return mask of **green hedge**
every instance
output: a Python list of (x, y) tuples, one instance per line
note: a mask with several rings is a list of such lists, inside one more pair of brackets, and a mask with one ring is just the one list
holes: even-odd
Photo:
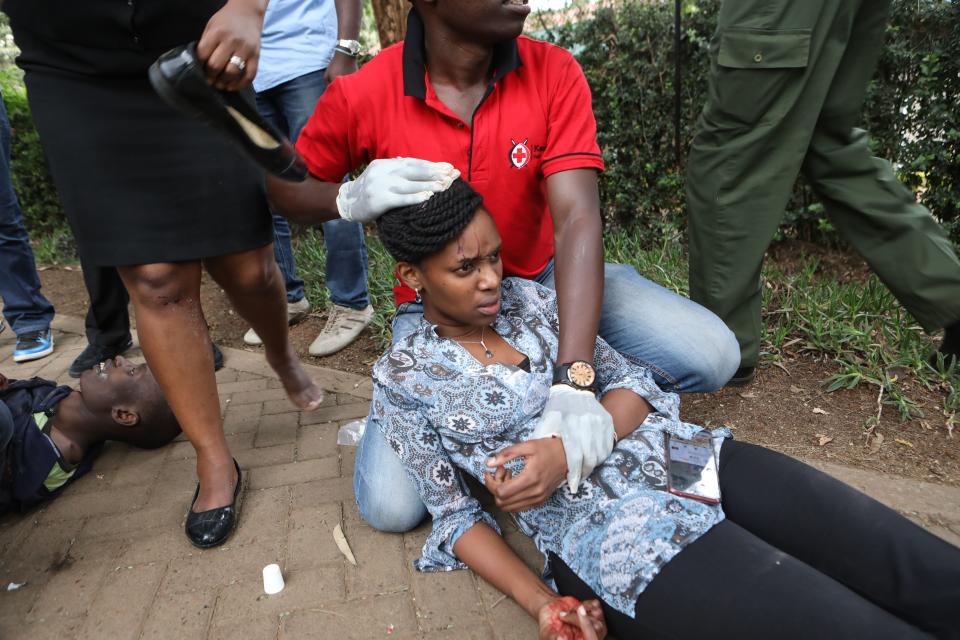
[(37, 132), (33, 124), (20, 73), (14, 66), (0, 70), (0, 86), (12, 131), (11, 150), (12, 180), (31, 236), (37, 238), (46, 233), (65, 226), (66, 222), (57, 194), (50, 177)]
[[(534, 16), (529, 26), (542, 29), (536, 33), (572, 50), (582, 64), (593, 91), (599, 141), (609, 168), (600, 182), (607, 223), (631, 229), (646, 244), (676, 235), (686, 225), (683, 191), (683, 158), (678, 165), (673, 152), (673, 2), (658, 0), (608, 0), (608, 4), (558, 27), (548, 28)], [(876, 153), (893, 161), (905, 183), (918, 191), (923, 202), (940, 218), (956, 242), (960, 240), (960, 53), (960, 4), (946, 0), (895, 0), (885, 51), (869, 93), (863, 120), (874, 137)], [(62, 212), (48, 174), (17, 70), (10, 68), (0, 71), (0, 82), (13, 130), (13, 181), (32, 232), (41, 232), (64, 225)], [(682, 138), (684, 155), (692, 137), (694, 124), (705, 99), (708, 43), (713, 31), (720, 0), (686, 0), (682, 11)], [(831, 229), (822, 208), (800, 181), (781, 228), (786, 235), (815, 237)]]
[[(600, 183), (608, 224), (628, 227), (651, 243), (684, 227), (683, 161), (677, 164), (673, 148), (674, 105), (673, 1), (613, 0), (578, 19), (537, 33), (575, 52), (593, 89), (599, 141), (609, 168)], [(876, 153), (894, 162), (904, 182), (919, 191), (923, 202), (940, 218), (955, 240), (960, 240), (960, 106), (960, 4), (945, 0), (895, 0), (884, 56), (870, 90), (863, 120), (874, 137)], [(705, 99), (709, 41), (714, 31), (719, 0), (685, 1), (682, 16), (682, 110), (681, 137), (684, 157), (693, 135), (693, 127)], [(800, 181), (781, 229), (791, 235), (815, 236), (832, 228), (823, 216), (823, 209)]]

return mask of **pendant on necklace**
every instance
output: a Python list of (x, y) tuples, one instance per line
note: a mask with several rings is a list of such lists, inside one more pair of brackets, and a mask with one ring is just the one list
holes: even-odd
[(486, 349), (485, 352), (485, 356), (487, 359), (491, 359), (495, 356), (494, 355), (489, 349)]

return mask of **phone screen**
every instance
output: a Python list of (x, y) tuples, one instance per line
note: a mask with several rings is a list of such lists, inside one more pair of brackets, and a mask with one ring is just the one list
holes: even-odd
[(665, 437), (668, 465), (668, 490), (672, 493), (710, 503), (719, 503), (721, 500), (716, 458), (711, 440), (707, 437), (699, 436), (691, 440), (682, 439), (667, 433)]

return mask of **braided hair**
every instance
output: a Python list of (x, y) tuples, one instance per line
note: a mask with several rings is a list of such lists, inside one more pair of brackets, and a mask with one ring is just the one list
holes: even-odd
[(436, 193), (426, 201), (415, 205), (393, 209), (378, 218), (377, 225), (380, 240), (396, 261), (417, 264), (423, 259), (440, 251), (466, 228), (483, 202), (483, 198), (464, 181), (458, 178), (444, 191)]

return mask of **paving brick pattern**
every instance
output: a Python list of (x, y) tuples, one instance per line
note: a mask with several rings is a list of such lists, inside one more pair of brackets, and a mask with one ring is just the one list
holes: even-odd
[[(429, 523), (405, 535), (379, 533), (361, 521), (351, 494), (354, 448), (336, 445), (338, 426), (366, 415), (371, 389), (369, 381), (347, 373), (311, 367), (311, 373), (329, 393), (320, 411), (300, 415), (289, 403), (259, 354), (225, 348), (227, 367), (217, 374), (225, 429), (233, 452), (244, 469), (247, 485), (238, 530), (225, 546), (204, 552), (191, 547), (182, 534), (183, 518), (195, 484), (193, 448), (182, 439), (160, 450), (142, 451), (111, 442), (90, 473), (53, 503), (24, 515), (0, 518), (0, 639), (88, 638), (133, 639), (175, 638), (208, 639), (383, 638), (409, 639), (536, 638), (535, 624), (517, 605), (473, 573), (417, 574), (411, 565), (429, 531)], [(825, 469), (878, 497), (954, 543), (960, 542), (960, 490), (837, 467)], [(59, 317), (55, 323), (57, 350), (52, 357), (19, 366), (12, 363), (10, 331), (0, 336), (0, 371), (17, 378), (38, 375), (67, 382), (66, 369), (85, 344), (80, 319)], [(498, 513), (508, 541), (532, 567), (542, 561), (534, 546)], [(287, 587), (280, 595), (267, 596), (262, 593), (261, 568), (274, 561), (283, 567)], [(331, 531), (340, 523), (359, 564), (348, 564), (335, 545)], [(17, 591), (5, 591), (9, 582), (26, 583)]]

